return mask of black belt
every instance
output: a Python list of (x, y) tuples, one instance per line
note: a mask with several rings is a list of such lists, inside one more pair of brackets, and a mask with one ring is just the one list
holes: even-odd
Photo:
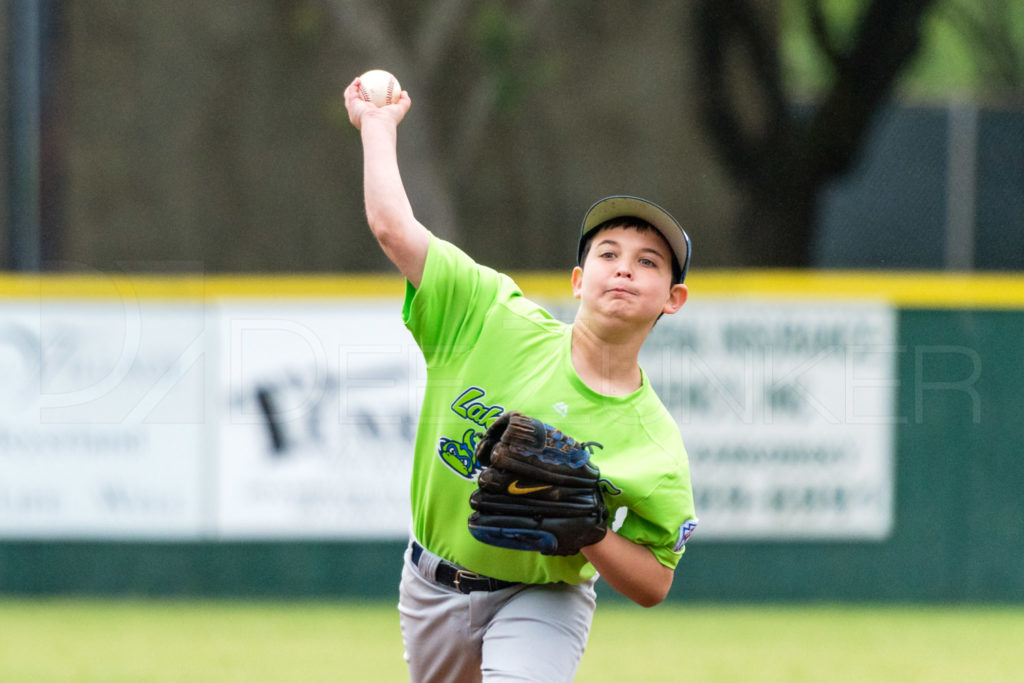
[[(437, 566), (435, 573), (435, 581), (442, 585), (450, 587), (464, 594), (474, 591), (493, 591), (517, 585), (519, 583), (496, 579), (463, 569), (442, 559)], [(414, 565), (418, 565), (424, 549), (418, 542), (413, 541), (411, 558)]]

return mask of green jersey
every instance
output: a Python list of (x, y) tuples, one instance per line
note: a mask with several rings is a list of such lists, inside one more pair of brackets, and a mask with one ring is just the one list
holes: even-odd
[(480, 468), (474, 456), (475, 446), (491, 423), (505, 410), (516, 410), (558, 428), (578, 441), (598, 442), (591, 459), (600, 469), (605, 500), (613, 516), (623, 507), (628, 511), (617, 533), (650, 549), (661, 563), (674, 569), (696, 524), (687, 457), (678, 428), (643, 374), (641, 387), (628, 396), (606, 396), (592, 390), (577, 376), (571, 361), (572, 326), (557, 320), (522, 294), (511, 278), (479, 265), (452, 244), (432, 236), (419, 289), (408, 284), (402, 317), (426, 359), (427, 380), (416, 440), (411, 486), (413, 534), (430, 551), (479, 573), (501, 579), (533, 583), (562, 582), (578, 584), (596, 573), (582, 554), (566, 557), (499, 548), (479, 542), (468, 533), (469, 500)]

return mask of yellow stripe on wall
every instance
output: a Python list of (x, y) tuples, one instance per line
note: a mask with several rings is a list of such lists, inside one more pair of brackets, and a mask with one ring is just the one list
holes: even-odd
[(181, 300), (234, 298), (285, 299), (292, 298), (392, 298), (404, 296), (404, 281), (397, 275), (198, 275), (164, 276), (143, 274), (95, 275), (9, 275), (0, 275), (0, 298), (30, 298), (93, 299), (126, 298)]
[(1024, 275), (1010, 274), (911, 272), (906, 271), (883, 273), (839, 271), (780, 271), (768, 272), (746, 271), (723, 271), (696, 274), (690, 284), (692, 296), (700, 292), (715, 296), (768, 296), (802, 299), (821, 299), (884, 300), (905, 308), (1024, 308)]
[[(905, 308), (955, 308), (1024, 309), (1024, 274), (997, 273), (879, 272), (858, 271), (712, 270), (692, 273), (688, 279), (691, 301), (706, 297), (818, 300), (883, 300)], [(401, 298), (404, 294), (404, 280), (393, 274), (326, 275), (187, 275), (175, 276), (142, 274), (94, 275), (43, 274), (39, 275), (5, 274), (0, 275), (0, 299), (120, 299), (127, 298), (181, 300), (236, 298), (280, 299), (321, 298)], [(542, 298), (556, 298), (570, 295), (569, 273), (523, 272), (511, 274), (527, 295)]]
[[(1024, 308), (1024, 274), (995, 273), (975, 274), (899, 271), (883, 273), (859, 271), (711, 270), (692, 273), (687, 279), (691, 302), (706, 297), (791, 299), (804, 300), (883, 300), (905, 308), (980, 308), (1013, 309)], [(568, 276), (545, 274), (524, 274), (516, 279), (524, 291), (535, 296), (551, 296), (569, 292)]]

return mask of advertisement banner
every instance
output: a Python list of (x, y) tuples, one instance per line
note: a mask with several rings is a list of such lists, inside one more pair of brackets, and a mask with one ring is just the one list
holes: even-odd
[(0, 537), (103, 537), (190, 538), (202, 535), (204, 528), (203, 490), (210, 473), (205, 466), (205, 323), (202, 307), (135, 302), (35, 302), (6, 302), (0, 310)]
[(218, 477), (217, 528), (221, 537), (347, 537), (400, 538), (407, 535), (410, 515), (409, 486), (416, 421), (427, 375), (422, 356), (400, 319), (400, 303), (298, 303), (223, 303), (219, 308), (219, 351), (218, 382), (222, 411), (217, 430)]
[[(408, 532), (412, 447), (426, 376), (422, 355), (401, 321), (399, 300), (223, 300), (196, 303), (140, 302), (5, 302), (0, 314), (0, 537), (285, 539), (404, 538)], [(722, 300), (691, 301), (678, 315), (661, 318), (640, 355), (647, 376), (679, 424), (689, 456), (700, 526), (694, 540), (881, 540), (893, 524), (893, 442), (896, 347), (896, 312), (886, 303)], [(550, 307), (557, 318), (571, 320), (574, 302), (556, 301)]]
[(656, 389), (680, 426), (688, 452), (702, 539), (884, 539), (893, 524), (893, 435), (897, 356), (895, 311), (886, 304), (731, 301), (689, 303), (680, 314), (660, 320), (642, 352), (641, 361)]

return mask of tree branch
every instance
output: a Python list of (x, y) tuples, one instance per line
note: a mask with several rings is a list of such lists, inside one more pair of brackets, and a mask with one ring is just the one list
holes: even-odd
[(845, 59), (835, 40), (829, 31), (820, 0), (804, 0), (804, 5), (812, 35), (818, 48), (832, 66), (834, 71), (838, 72), (844, 68)]
[(831, 89), (812, 119), (802, 148), (807, 155), (802, 163), (810, 177), (822, 183), (848, 170), (861, 147), (871, 122), (879, 107), (888, 96), (900, 73), (918, 50), (921, 20), (935, 0), (874, 0), (861, 18), (851, 49), (842, 60), (842, 66)]

